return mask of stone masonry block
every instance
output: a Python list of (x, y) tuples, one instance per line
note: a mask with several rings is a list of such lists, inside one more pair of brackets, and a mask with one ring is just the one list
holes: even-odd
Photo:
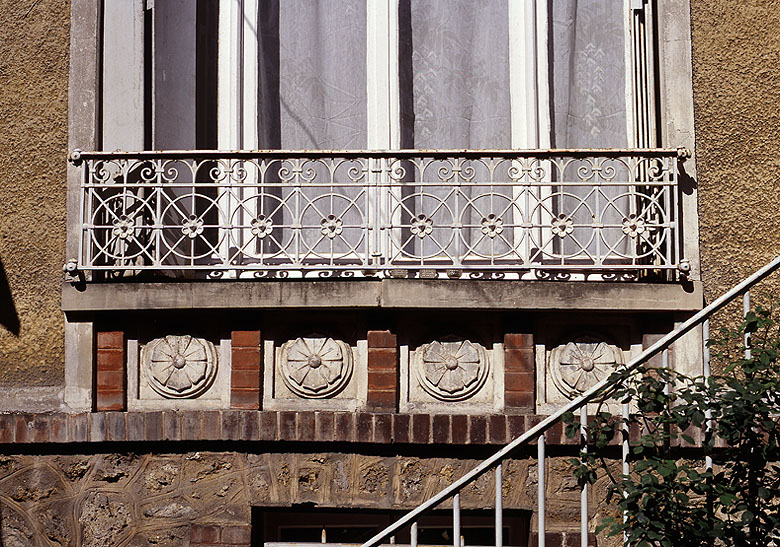
[(238, 347), (253, 348), (260, 346), (261, 336), (260, 331), (232, 331), (231, 336), (231, 344), (234, 348)]
[(259, 390), (255, 389), (231, 389), (231, 409), (252, 410), (257, 410), (259, 407)]
[(233, 370), (241, 369), (242, 370), (255, 370), (260, 368), (261, 360), (260, 348), (237, 347), (233, 347), (232, 350), (231, 365)]
[(386, 330), (384, 331), (368, 331), (367, 338), (369, 348), (396, 348), (397, 344), (397, 336)]
[(190, 544), (199, 543), (216, 543), (220, 541), (220, 529), (218, 526), (206, 525), (192, 525), (190, 532)]
[(487, 419), (483, 416), (471, 415), (473, 416), (469, 416), (469, 442), (472, 444), (485, 444), (487, 440)]
[(435, 444), (445, 444), (450, 442), (450, 415), (434, 415), (432, 419), (432, 439)]
[(376, 410), (394, 410), (397, 402), (397, 392), (394, 390), (369, 390), (367, 396), (367, 406)]
[(407, 414), (392, 414), (392, 436), (395, 443), (408, 443), (410, 439), (410, 416)]
[(97, 390), (96, 407), (98, 411), (123, 411), (125, 407), (125, 399), (123, 391), (111, 390)]
[(505, 348), (510, 349), (533, 348), (533, 334), (519, 334), (509, 333), (504, 335), (504, 344)]
[(369, 348), (368, 357), (368, 365), (370, 370), (396, 371), (397, 367), (397, 353), (395, 349), (381, 348), (377, 349), (373, 348)]
[(124, 350), (120, 348), (112, 348), (110, 349), (98, 349), (96, 357), (96, 367), (98, 371), (122, 371), (124, 368)]
[(249, 545), (251, 540), (251, 529), (247, 526), (225, 526), (221, 532), (221, 540), (223, 544)]
[(505, 366), (506, 372), (516, 372), (533, 373), (535, 368), (533, 349), (505, 349), (504, 353)]
[(451, 439), (453, 444), (466, 444), (468, 440), (468, 415), (453, 415), (451, 418)]
[(111, 348), (118, 349), (122, 349), (124, 345), (124, 333), (121, 331), (105, 331), (103, 332), (97, 332), (96, 339), (96, 345), (98, 349)]
[(369, 390), (380, 390), (391, 391), (396, 388), (397, 380), (397, 374), (393, 371), (386, 371), (371, 371), (368, 376), (368, 386)]

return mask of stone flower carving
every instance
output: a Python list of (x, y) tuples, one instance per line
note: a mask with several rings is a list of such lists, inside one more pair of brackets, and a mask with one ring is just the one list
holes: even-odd
[(441, 400), (463, 400), (473, 395), (483, 386), (488, 370), (486, 353), (483, 347), (469, 341), (443, 342), (435, 341), (417, 348), (417, 374), (421, 387), (432, 396)]
[(335, 395), (346, 386), (352, 376), (352, 350), (346, 343), (329, 338), (299, 338), (288, 342), (282, 346), (280, 360), (281, 376), (286, 386), (293, 392), (301, 397), (308, 398), (327, 398)]
[(553, 349), (550, 355), (550, 373), (554, 385), (562, 394), (571, 399), (581, 394), (599, 381), (611, 374), (615, 366), (623, 363), (623, 353), (618, 347), (597, 339), (589, 337), (582, 337)]
[(142, 350), (142, 361), (146, 378), (153, 390), (167, 398), (194, 398), (205, 392), (211, 385), (216, 375), (217, 365), (217, 354), (213, 344), (203, 339), (190, 336), (178, 336), (172, 335), (150, 341)]

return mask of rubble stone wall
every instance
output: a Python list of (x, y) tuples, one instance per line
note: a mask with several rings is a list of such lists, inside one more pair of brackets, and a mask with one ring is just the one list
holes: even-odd
[[(199, 451), (180, 453), (106, 453), (83, 455), (0, 455), (0, 538), (4, 547), (39, 545), (80, 545), (92, 547), (188, 545), (192, 526), (245, 527), (251, 524), (251, 507), (288, 507), (298, 503), (320, 508), (330, 507), (399, 510), (413, 508), (471, 469), (478, 461), (466, 459), (334, 453), (260, 453)], [(550, 530), (574, 530), (578, 529), (580, 492), (565, 456), (550, 459), (547, 467), (548, 519)], [(537, 470), (534, 458), (511, 460), (504, 465), (504, 508), (532, 510), (536, 502)], [(489, 472), (461, 493), (462, 508), (492, 508), (495, 494), (493, 474)], [(603, 488), (593, 488), (593, 494), (603, 494)]]

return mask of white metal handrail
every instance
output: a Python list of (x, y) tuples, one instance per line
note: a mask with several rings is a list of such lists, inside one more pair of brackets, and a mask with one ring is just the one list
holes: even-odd
[(679, 163), (689, 155), (686, 149), (579, 149), (575, 150), (219, 151), (72, 152), (68, 159), (81, 168), (79, 270), (114, 272), (177, 271), (217, 278), (322, 275), (411, 275), (457, 277), (479, 271), (484, 278), (532, 278), (581, 272), (585, 275), (632, 279), (641, 271), (662, 271), (669, 278), (686, 269), (680, 215)]
[[(446, 488), (403, 516), (367, 541), (360, 547), (377, 547), (381, 542), (407, 526), (411, 525), (412, 545), (416, 545), (416, 521), (422, 514), (448, 500), (453, 499), (453, 547), (461, 547), (458, 526), (460, 520), (459, 507), (459, 492), (489, 470), (496, 469), (496, 547), (501, 547), (500, 536), (502, 514), (502, 462), (508, 458), (518, 449), (536, 439), (538, 452), (538, 542), (539, 547), (544, 547), (545, 518), (544, 511), (545, 496), (544, 475), (545, 450), (544, 433), (560, 421), (564, 414), (580, 410), (581, 424), (587, 424), (587, 404), (617, 381), (609, 377), (600, 381), (580, 396), (570, 402), (515, 439)], [(670, 345), (698, 326), (703, 326), (706, 337), (709, 333), (709, 317), (739, 297), (744, 296), (744, 309), (746, 314), (750, 306), (749, 289), (780, 268), (780, 255), (770, 262), (698, 312), (629, 361), (625, 366), (627, 373), (661, 353), (664, 366), (668, 365), (668, 349)], [(587, 547), (587, 495), (583, 494), (581, 505), (581, 541), (583, 547)], [(623, 456), (624, 474), (627, 474), (628, 438), (623, 439)], [(709, 353), (705, 346), (704, 374), (709, 376)], [(628, 405), (623, 404), (623, 415), (628, 413)], [(706, 464), (711, 467), (711, 459)]]

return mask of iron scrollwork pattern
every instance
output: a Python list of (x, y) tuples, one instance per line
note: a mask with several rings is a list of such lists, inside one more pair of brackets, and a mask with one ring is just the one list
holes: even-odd
[(315, 275), (324, 276), (381, 274), (404, 269), (416, 276), (425, 271), (444, 276), (455, 269), (476, 273), (485, 278), (509, 275), (531, 278), (578, 271), (613, 275), (647, 270), (673, 272), (681, 266), (678, 171), (683, 153), (675, 150), (595, 150), (567, 151), (242, 152), (82, 153), (71, 160), (83, 165), (80, 269), (133, 273), (145, 270), (197, 271), (212, 277)]

